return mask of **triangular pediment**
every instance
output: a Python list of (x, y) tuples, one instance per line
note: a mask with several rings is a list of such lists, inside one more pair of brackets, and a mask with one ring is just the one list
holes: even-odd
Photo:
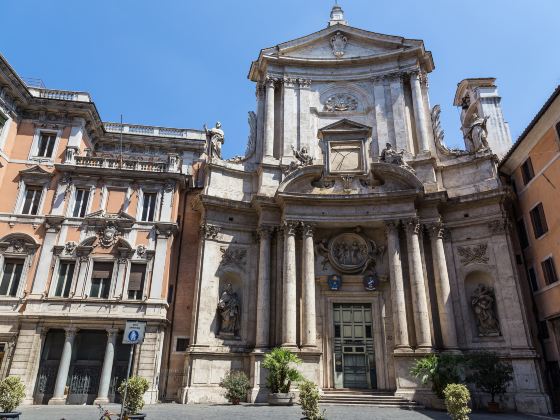
[(397, 36), (387, 35), (367, 31), (345, 25), (334, 25), (309, 35), (286, 42), (277, 45), (263, 50), (261, 54), (270, 56), (329, 60), (352, 59), (369, 57), (422, 47), (422, 41), (412, 40)]
[(20, 171), (20, 175), (25, 176), (35, 175), (40, 176), (52, 176), (53, 174), (42, 168), (38, 165), (35, 165), (31, 167)]
[(356, 134), (361, 133), (365, 136), (370, 136), (372, 128), (369, 126), (347, 119), (342, 119), (319, 129), (319, 138), (323, 137), (329, 134), (335, 134), (352, 133)]

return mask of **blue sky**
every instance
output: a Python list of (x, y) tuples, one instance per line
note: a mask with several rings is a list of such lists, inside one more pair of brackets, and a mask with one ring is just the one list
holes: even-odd
[[(148, 0), (1, 0), (2, 32), (1, 52), (21, 76), (41, 78), (48, 88), (83, 90), (91, 93), (103, 119), (107, 121), (118, 121), (122, 112), (125, 122), (177, 127), (200, 128), (220, 120), (226, 133), (225, 156), (244, 152), (248, 131), (246, 112), (255, 108), (254, 86), (246, 77), (251, 61), (256, 58), (260, 49), (311, 33), (325, 27), (333, 0), (230, 1)], [(392, 1), (370, 0), (340, 0), (349, 24), (366, 30), (424, 40), (427, 49), (432, 51), (436, 67), (430, 76), (430, 104), (441, 104), (447, 145), (462, 146), (457, 109), (452, 106), (456, 83), (467, 77), (496, 77), (503, 100), (504, 113), (515, 141), (560, 81), (560, 64), (558, 22), (560, 0), (406, 0)]]

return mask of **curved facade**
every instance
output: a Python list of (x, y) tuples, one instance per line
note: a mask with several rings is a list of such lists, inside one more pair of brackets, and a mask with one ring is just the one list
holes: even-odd
[(338, 6), (334, 8), (327, 29), (261, 51), (248, 76), (256, 84), (257, 112), (249, 118), (253, 128), (246, 157), (223, 160), (219, 151), (224, 138), (221, 129), (208, 130), (206, 182), (198, 207), (203, 221), (195, 284), (190, 346), (185, 356), (185, 376), (178, 397), (186, 403), (223, 400), (218, 383), (228, 369), (242, 369), (252, 376), (254, 402), (266, 399), (265, 371), (260, 368), (263, 356), (273, 345), (291, 348), (304, 360), (303, 373), (324, 388), (367, 388), (393, 391), (398, 395), (430, 405), (434, 396), (409, 375), (410, 364), (417, 358), (435, 351), (466, 352), (491, 349), (512, 362), (515, 376), (504, 403), (520, 411), (545, 413), (549, 410), (528, 329), (515, 266), (515, 249), (504, 205), (508, 193), (497, 177), (496, 161), (512, 145), (493, 79), (468, 79), (460, 83), (455, 100), (460, 109), (466, 151), (446, 148), (438, 121), (439, 107), (430, 108), (427, 77), (435, 66), (422, 41), (364, 31), (347, 25)]

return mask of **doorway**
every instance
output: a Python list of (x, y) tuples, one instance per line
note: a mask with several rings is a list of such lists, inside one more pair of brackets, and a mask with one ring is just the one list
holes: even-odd
[(335, 388), (350, 388), (373, 389), (377, 388), (372, 318), (371, 304), (347, 304), (333, 304), (334, 333), (334, 368)]

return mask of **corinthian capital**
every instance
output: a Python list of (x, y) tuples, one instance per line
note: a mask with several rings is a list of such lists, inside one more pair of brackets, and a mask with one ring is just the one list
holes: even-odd
[(391, 221), (387, 221), (385, 224), (385, 231), (387, 235), (394, 234), (398, 234), (399, 221), (392, 220)]
[(284, 221), (283, 226), (285, 235), (287, 236), (290, 235), (295, 235), (298, 226), (298, 222), (294, 221)]
[(277, 78), (267, 75), (265, 79), (265, 81), (266, 87), (270, 88), (274, 88), (277, 81)]
[(258, 228), (257, 233), (260, 240), (267, 239), (269, 239), (272, 233), (274, 227), (270, 226), (263, 225)]
[(303, 231), (303, 236), (306, 237), (312, 237), (314, 233), (315, 226), (312, 224), (307, 223), (303, 223), (302, 225)]
[(427, 229), (431, 238), (434, 239), (443, 239), (445, 235), (445, 230), (443, 224), (440, 222), (437, 222), (427, 225)]
[(418, 218), (411, 218), (405, 221), (405, 225), (406, 229), (409, 234), (419, 234), (420, 232), (420, 223)]

